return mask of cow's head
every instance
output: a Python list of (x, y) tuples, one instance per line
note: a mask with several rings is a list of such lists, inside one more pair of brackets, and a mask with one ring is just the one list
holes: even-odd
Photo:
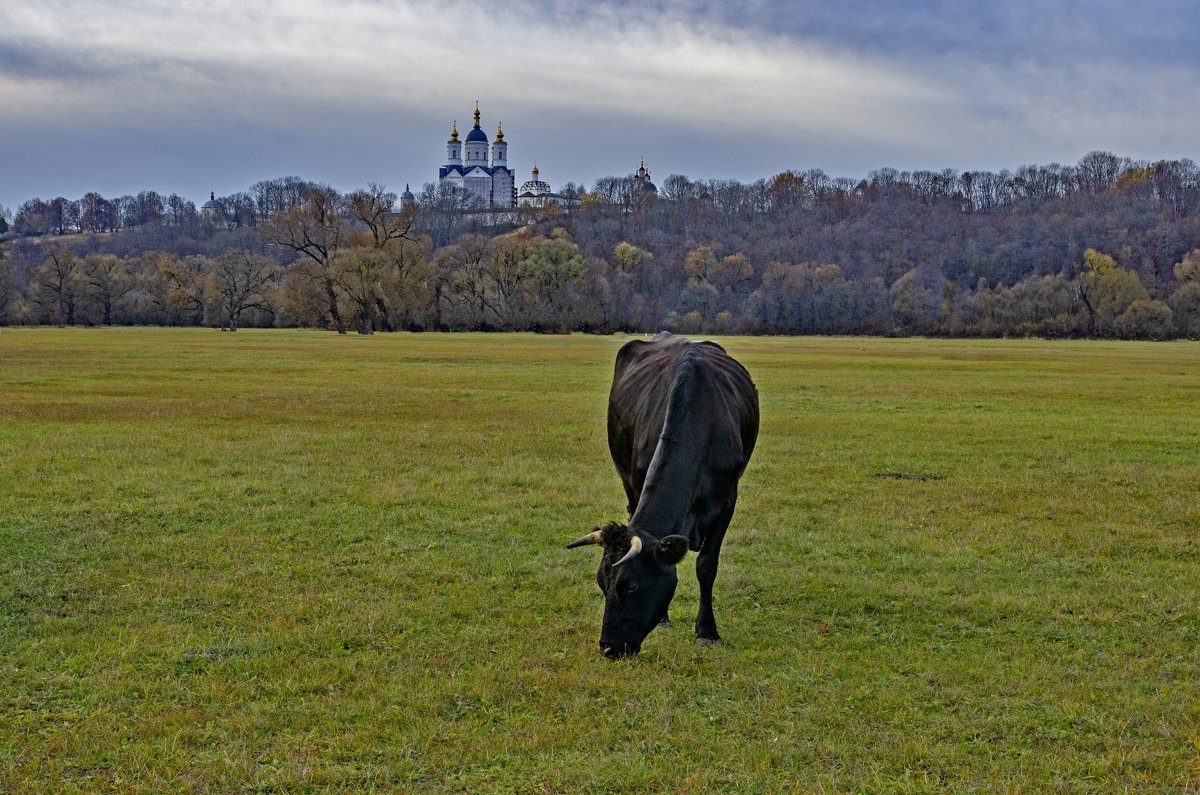
[(688, 547), (687, 539), (680, 535), (670, 535), (660, 539), (638, 534), (623, 524), (610, 523), (569, 544), (568, 548), (597, 543), (603, 547), (603, 555), (596, 576), (596, 582), (605, 596), (605, 610), (600, 638), (600, 647), (605, 656), (613, 659), (638, 653), (645, 637), (665, 618), (677, 584), (676, 566), (684, 556)]

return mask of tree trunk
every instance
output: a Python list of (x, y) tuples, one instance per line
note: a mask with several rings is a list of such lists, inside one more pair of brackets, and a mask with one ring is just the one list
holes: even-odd
[(325, 285), (328, 302), (328, 311), (338, 334), (346, 334), (345, 325), (337, 306), (337, 297), (331, 281), (326, 280)]
[(364, 305), (360, 305), (358, 321), (358, 331), (360, 335), (370, 335), (374, 333), (373, 323), (369, 306)]
[(441, 311), (442, 293), (442, 285), (440, 281), (435, 282), (433, 299), (432, 304), (432, 321), (431, 328), (436, 331), (442, 331), (443, 327)]
[(390, 319), (386, 304), (382, 298), (376, 298), (376, 305), (380, 318), (380, 330), (388, 332), (392, 332), (396, 330), (394, 325)]
[(1079, 288), (1077, 291), (1084, 304), (1088, 314), (1088, 336), (1093, 338), (1096, 337), (1096, 313), (1091, 303), (1085, 290)]

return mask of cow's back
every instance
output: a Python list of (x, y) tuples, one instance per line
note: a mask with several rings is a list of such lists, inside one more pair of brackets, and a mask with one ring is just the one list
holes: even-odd
[[(649, 341), (634, 340), (625, 345), (618, 351), (608, 410), (608, 435), (612, 458), (629, 496), (631, 514), (636, 507), (656, 452), (672, 436), (704, 436), (704, 463), (736, 481), (748, 461), (757, 438), (759, 416), (757, 392), (747, 371), (715, 342), (696, 342), (664, 333)], [(679, 427), (667, 429), (668, 421)], [(695, 427), (683, 427), (686, 421)]]

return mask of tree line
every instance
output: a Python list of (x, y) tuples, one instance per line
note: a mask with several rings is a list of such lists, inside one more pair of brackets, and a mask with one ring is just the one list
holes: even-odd
[(589, 191), (570, 185), (578, 206), (482, 212), (460, 191), (428, 183), (415, 204), (401, 208), (394, 194), (375, 184), (346, 194), (294, 177), (260, 182), (201, 213), (190, 202), (149, 192), (110, 201), (91, 193), (76, 202), (31, 200), (17, 208), (0, 265), (0, 323), (115, 323), (306, 326), (367, 333), (383, 330), (677, 331), (707, 333), (1200, 338), (1200, 169), (1190, 160), (1139, 162), (1095, 151), (1073, 165), (1029, 165), (1012, 172), (902, 171), (879, 169), (858, 180), (831, 178), (819, 170), (789, 171), (750, 183), (668, 176), (657, 193), (641, 192), (630, 177), (604, 177)]

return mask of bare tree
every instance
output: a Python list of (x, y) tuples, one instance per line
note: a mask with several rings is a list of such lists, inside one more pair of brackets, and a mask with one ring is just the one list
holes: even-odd
[(76, 309), (82, 283), (82, 262), (73, 252), (59, 248), (48, 248), (46, 252), (46, 258), (34, 270), (34, 281), (31, 287), (31, 296), (34, 301), (46, 308), (51, 315), (54, 322), (60, 325), (74, 325)]
[(289, 210), (305, 202), (307, 193), (315, 189), (319, 190), (323, 186), (308, 182), (295, 176), (261, 181), (251, 186), (249, 192), (256, 207), (258, 218), (264, 219)]
[(165, 201), (165, 213), (164, 217), (170, 226), (183, 231), (188, 234), (194, 233), (199, 221), (199, 214), (193, 201), (172, 193)]
[(129, 272), (128, 263), (112, 255), (89, 255), (84, 262), (83, 274), (88, 298), (100, 308), (103, 325), (111, 325), (114, 305), (135, 287), (135, 282)]
[(631, 200), (633, 180), (631, 176), (614, 177), (610, 176), (598, 179), (593, 187), (592, 196), (605, 203), (615, 205), (628, 206)]
[(439, 182), (424, 184), (419, 201), (419, 213), (416, 224), (419, 230), (429, 235), (435, 246), (440, 247), (448, 245), (457, 237), (463, 228), (465, 211), (473, 205), (473, 197), (469, 192), (448, 182)]
[(219, 298), (230, 331), (237, 331), (241, 315), (248, 309), (271, 310), (271, 293), (278, 271), (278, 266), (261, 256), (241, 250), (230, 250), (212, 262), (210, 268), (213, 292)]
[(307, 257), (310, 267), (299, 271), (305, 280), (325, 297), (327, 314), (339, 334), (346, 334), (345, 324), (338, 306), (338, 261), (339, 253), (349, 229), (341, 195), (329, 186), (311, 186), (304, 193), (304, 202), (263, 220), (259, 226), (259, 233), (266, 242), (287, 247)]
[[(14, 296), (13, 291), (12, 266), (8, 255), (6, 242), (0, 237), (0, 326), (6, 325), (8, 321), (8, 311), (9, 305)], [(3, 206), (0, 206), (0, 235), (6, 230), (6, 225)]]
[(392, 240), (414, 240), (410, 234), (416, 213), (412, 209), (396, 212), (396, 194), (386, 191), (384, 187), (372, 182), (367, 188), (354, 191), (346, 196), (346, 204), (357, 220), (369, 229), (374, 249), (382, 249)]
[(117, 225), (116, 213), (114, 203), (95, 192), (88, 192), (80, 199), (79, 226), (81, 231), (94, 232), (102, 232), (115, 229)]
[(491, 258), (491, 242), (482, 236), (473, 234), (464, 236), (456, 243), (441, 250), (435, 259), (438, 275), (437, 299), (445, 298), (452, 312), (451, 327), (482, 328), (485, 324), (485, 314), (488, 308), (488, 280), (486, 274)]
[(243, 191), (219, 198), (225, 223), (230, 228), (254, 227), (258, 219), (255, 201), (249, 193)]

